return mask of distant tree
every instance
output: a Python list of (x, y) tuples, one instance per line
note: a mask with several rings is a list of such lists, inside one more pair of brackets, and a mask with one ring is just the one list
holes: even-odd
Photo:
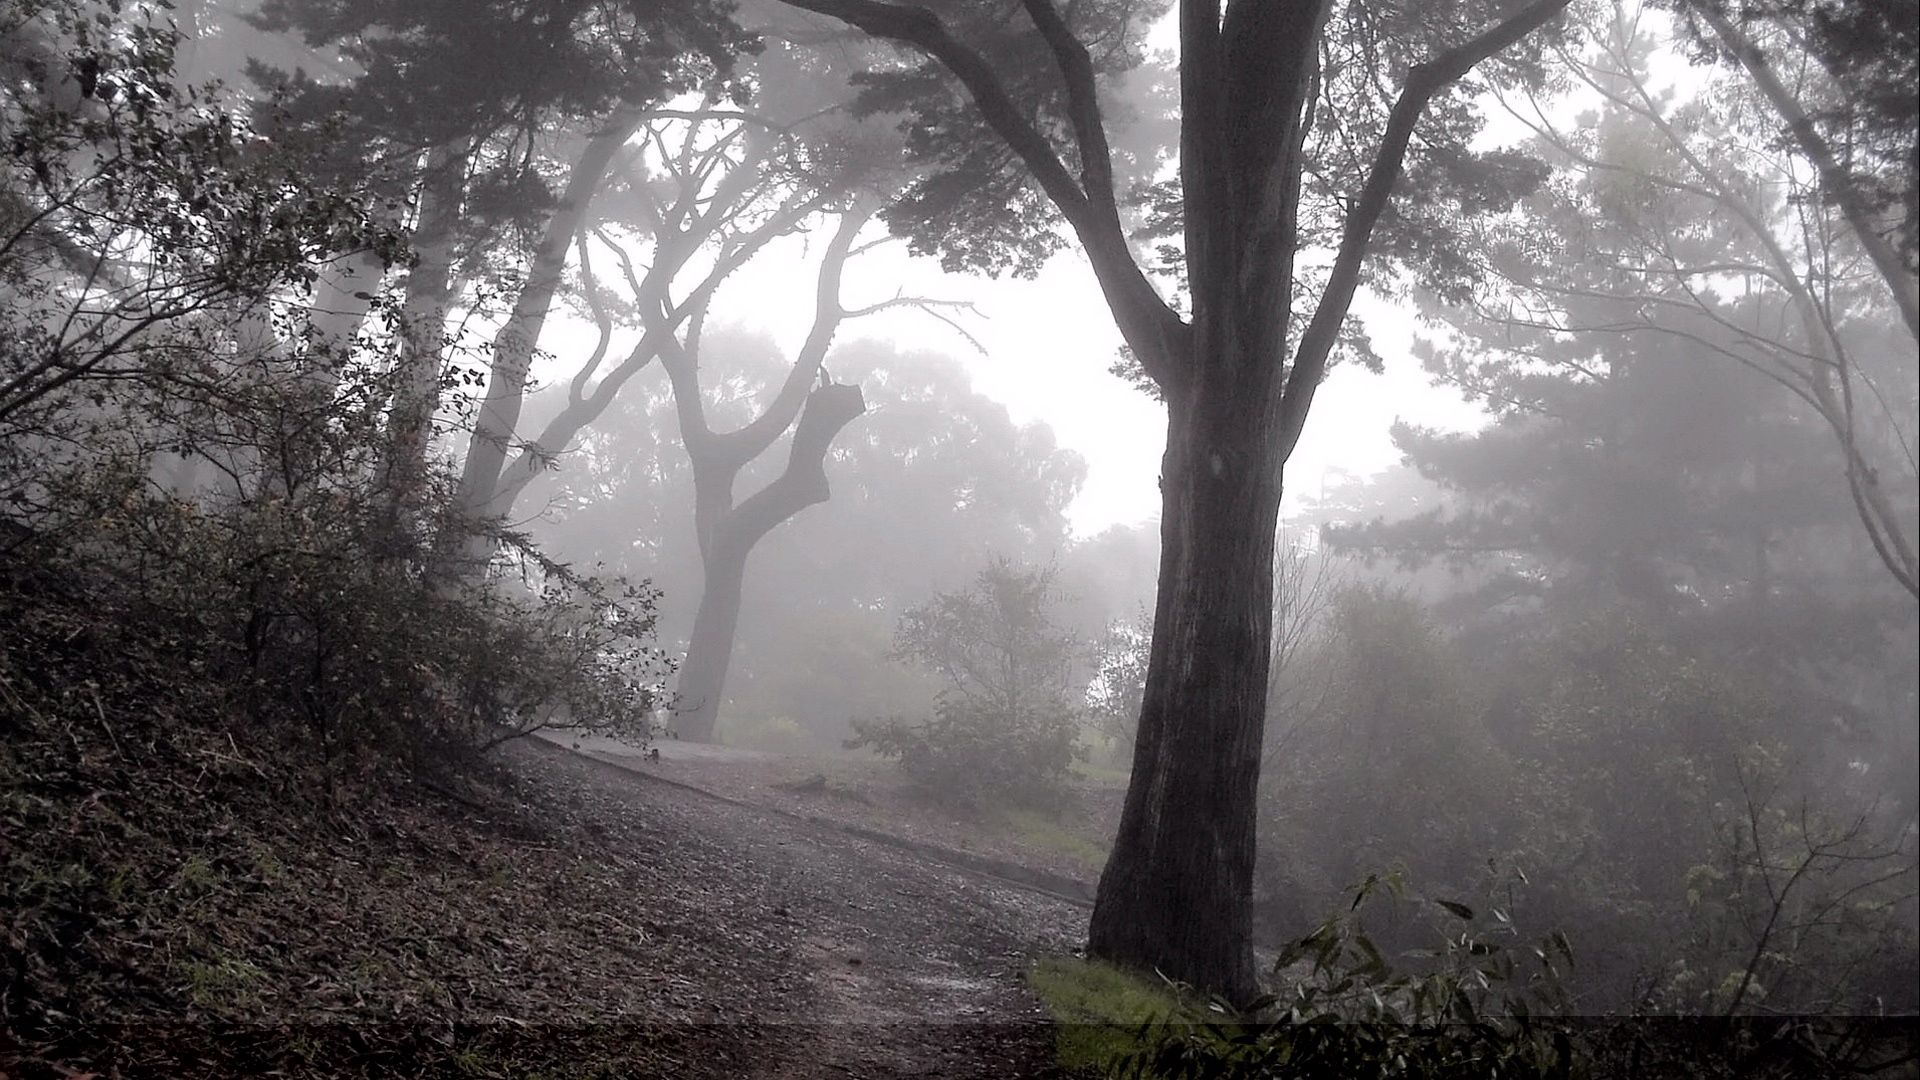
[[(713, 738), (735, 644), (749, 556), (765, 534), (829, 496), (826, 461), (840, 431), (866, 411), (860, 387), (832, 380), (822, 363), (843, 324), (896, 307), (940, 311), (937, 300), (902, 295), (859, 307), (847, 306), (840, 284), (848, 261), (874, 244), (856, 244), (873, 213), (894, 196), (907, 177), (897, 168), (892, 133), (845, 118), (845, 102), (834, 100), (832, 72), (810, 69), (776, 47), (756, 66), (763, 92), (780, 96), (767, 112), (714, 111), (669, 115), (647, 126), (647, 143), (622, 194), (629, 228), (650, 249), (654, 263), (643, 277), (610, 223), (596, 237), (612, 248), (630, 292), (622, 301), (662, 359), (675, 401), (679, 441), (692, 466), (695, 530), (702, 562), (701, 601), (678, 684), (675, 727), (682, 738), (704, 741)], [(715, 430), (705, 411), (714, 373), (701, 357), (705, 320), (718, 282), (780, 232), (812, 227), (827, 216), (835, 221), (817, 267), (812, 323), (778, 387), (758, 413), (732, 430)], [(740, 472), (792, 429), (788, 468), (748, 496), (735, 496)], [(691, 252), (709, 253), (715, 267), (701, 288), (675, 298), (671, 269)], [(585, 287), (593, 298), (598, 283), (589, 279)]]
[[(1452, 86), (1556, 17), (1566, 0), (1430, 8), (1369, 3), (1284, 5), (1188, 0), (1181, 7), (1179, 178), (1162, 188), (1171, 258), (1192, 307), (1187, 319), (1161, 296), (1136, 258), (1122, 221), (1100, 79), (1138, 64), (1143, 28), (1163, 11), (1157, 4), (1024, 2), (1018, 10), (956, 1), (925, 8), (872, 0), (789, 0), (911, 50), (911, 57), (869, 76), (871, 107), (908, 112), (914, 154), (930, 171), (887, 220), (954, 268), (1029, 271), (1060, 245), (1051, 215), (1063, 216), (1091, 262), (1129, 351), (1169, 405), (1168, 451), (1163, 464), (1162, 565), (1153, 647), (1129, 797), (1089, 931), (1093, 954), (1240, 998), (1256, 993), (1250, 941), (1254, 809), (1270, 660), (1272, 558), (1283, 471), (1342, 330), (1378, 225), (1390, 220), (1394, 252), (1448, 280), (1445, 214), (1453, 206), (1494, 205), (1530, 171), (1467, 150), (1477, 122)], [(1296, 324), (1297, 289), (1320, 276), (1295, 270), (1302, 244), (1338, 246), (1312, 317)], [(1408, 180), (1433, 197), (1388, 212), (1417, 128), (1423, 145)]]
[[(721, 724), (728, 737), (786, 716), (823, 742), (837, 746), (849, 718), (899, 713), (925, 695), (920, 676), (886, 661), (899, 614), (935, 589), (957, 587), (963, 572), (997, 550), (1038, 563), (1068, 544), (1065, 512), (1085, 472), (1078, 456), (1058, 448), (1045, 424), (1015, 425), (1004, 406), (971, 389), (963, 364), (935, 353), (902, 353), (879, 343), (856, 341), (836, 346), (826, 363), (836, 378), (861, 385), (869, 412), (834, 441), (832, 513), (798, 515), (754, 548), (754, 574), (769, 583), (803, 583), (805, 587), (748, 588), (743, 595), (736, 655)], [(663, 636), (683, 636), (690, 630), (703, 579), (692, 516), (694, 496), (690, 462), (678, 446), (679, 419), (669, 385), (644, 382), (623, 395), (540, 485), (529, 488), (529, 510), (543, 511), (533, 528), (557, 553), (651, 577), (665, 592)], [(702, 334), (707, 414), (714, 427), (746, 425), (791, 376), (792, 363), (776, 343), (715, 325)], [(740, 469), (738, 483), (756, 487), (770, 481), (785, 462), (764, 454)], [(848, 681), (842, 671), (871, 668), (873, 677)], [(529, 413), (544, 412), (549, 404), (537, 397)]]
[(1151, 648), (1152, 625), (1150, 617), (1143, 611), (1134, 620), (1111, 623), (1095, 645), (1092, 676), (1087, 689), (1088, 711), (1094, 733), (1104, 743), (1104, 754), (1118, 761), (1130, 760), (1144, 691)]
[[(1448, 567), (1461, 570), (1441, 608), (1493, 662), (1555, 620), (1621, 609), (1690, 653), (1743, 673), (1803, 717), (1798, 732), (1776, 732), (1833, 769), (1877, 743), (1872, 772), (1891, 794), (1911, 789), (1911, 771), (1900, 764), (1913, 737), (1913, 674), (1902, 660), (1915, 636), (1915, 614), (1885, 582), (1884, 567), (1865, 536), (1849, 526), (1856, 508), (1840, 481), (1829, 428), (1815, 410), (1777, 393), (1777, 384), (1750, 371), (1720, 367), (1710, 339), (1669, 332), (1671, 324), (1658, 319), (1648, 328), (1539, 343), (1522, 364), (1460, 348), (1445, 370), (1494, 402), (1494, 421), (1478, 432), (1451, 435), (1401, 425), (1393, 434), (1408, 463), (1449, 498), (1425, 513), (1362, 518), (1327, 530), (1332, 548), (1410, 569)], [(1591, 305), (1576, 304), (1576, 317), (1593, 318)]]
[[(1286, 752), (1269, 760), (1263, 788), (1266, 852), (1262, 875), (1271, 906), (1305, 919), (1378, 868), (1403, 867), (1435, 888), (1467, 892), (1487, 857), (1501, 851), (1512, 818), (1495, 810), (1511, 786), (1510, 764), (1485, 731), (1468, 671), (1445, 634), (1419, 602), (1386, 588), (1348, 585), (1325, 598), (1326, 609), (1303, 633), (1279, 679), (1311, 666), (1321, 687), (1290, 714), (1276, 714)], [(1291, 937), (1302, 928), (1289, 924), (1274, 929)]]

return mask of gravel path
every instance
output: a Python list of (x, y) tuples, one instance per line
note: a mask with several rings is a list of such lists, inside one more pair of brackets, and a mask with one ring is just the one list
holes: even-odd
[[(742, 1015), (717, 1015), (715, 1021), (750, 1025), (749, 1076), (758, 1078), (1053, 1077), (1053, 1036), (1043, 1010), (1021, 981), (1033, 958), (1067, 951), (1083, 940), (1085, 911), (1061, 900), (918, 858), (906, 850), (658, 784), (611, 764), (530, 739), (510, 755), (518, 768), (588, 792), (603, 813), (635, 816), (669, 845), (691, 874), (714, 884), (716, 918), (760, 920), (784, 943), (780, 978)], [(686, 1076), (739, 1076), (740, 1063), (690, 1063)]]

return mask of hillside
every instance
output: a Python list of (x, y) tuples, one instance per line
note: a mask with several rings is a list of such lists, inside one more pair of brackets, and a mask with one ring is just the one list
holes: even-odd
[(326, 790), (297, 780), (293, 768), (210, 729), (168, 732), (104, 713), (90, 730), (11, 709), (0, 757), (4, 859), (5, 1076), (291, 1076), (1049, 1076), (1052, 1038), (1019, 978), (1033, 957), (1072, 946), (1083, 914), (1074, 906), (859, 839), (654, 784), (548, 744), (510, 743), (491, 775), (458, 787), (385, 779)]

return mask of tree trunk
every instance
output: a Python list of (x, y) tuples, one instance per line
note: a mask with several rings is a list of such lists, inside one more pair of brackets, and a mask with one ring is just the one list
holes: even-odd
[[(1258, 779), (1266, 714), (1272, 630), (1272, 571), (1282, 479), (1278, 442), (1277, 374), (1268, 354), (1246, 350), (1237, 365), (1218, 355), (1190, 396), (1170, 396), (1168, 441), (1162, 464), (1162, 547), (1152, 646), (1128, 792), (1114, 849), (1100, 881), (1089, 937), (1089, 954), (1140, 970), (1158, 970), (1166, 976), (1243, 1002), (1257, 993), (1252, 957), (1251, 924)], [(1197, 319), (1198, 341), (1222, 339)]]
[[(736, 506), (712, 511), (701, 528), (700, 543), (705, 576), (702, 597), (676, 693), (675, 728), (681, 739), (711, 742), (734, 645), (747, 559), (755, 545), (770, 531), (808, 507), (828, 501), (830, 490), (824, 459), (841, 429), (865, 412), (864, 398), (858, 386), (828, 383), (808, 394), (793, 433), (788, 463), (780, 476)], [(734, 470), (719, 470), (714, 478), (731, 486)]]
[[(499, 498), (501, 473), (517, 430), (532, 360), (564, 271), (569, 248), (586, 223), (589, 205), (601, 186), (616, 154), (638, 127), (644, 114), (636, 107), (624, 103), (590, 139), (572, 169), (566, 190), (545, 226), (511, 315), (494, 338), (490, 374), (466, 454), (457, 496), (457, 509), (465, 519), (477, 523), (506, 514), (511, 508), (510, 501)], [(489, 536), (479, 534), (466, 538), (464, 556), (471, 563), (483, 563), (492, 546)]]
[(399, 336), (383, 478), (389, 503), (397, 521), (410, 516), (423, 492), (433, 416), (439, 404), (446, 340), (446, 321), (454, 299), (453, 267), (469, 145), (463, 138), (428, 154), (420, 190), (420, 207), (414, 235), (415, 262), (408, 275)]
[(676, 737), (699, 742), (713, 742), (720, 700), (723, 696), (734, 645), (743, 592), (746, 550), (718, 551), (708, 560), (699, 607), (678, 683), (674, 712)]

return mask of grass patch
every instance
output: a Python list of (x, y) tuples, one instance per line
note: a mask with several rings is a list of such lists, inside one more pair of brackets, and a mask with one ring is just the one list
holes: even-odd
[(1075, 759), (1069, 766), (1071, 772), (1097, 786), (1125, 789), (1130, 779), (1130, 769), (1123, 765), (1098, 765)]
[(1027, 973), (1026, 982), (1047, 1007), (1056, 1024), (1056, 1051), (1060, 1065), (1069, 1069), (1090, 1069), (1112, 1075), (1128, 1057), (1147, 1046), (1158, 1044), (1152, 1029), (1179, 1015), (1180, 1002), (1170, 989), (1108, 964), (1095, 961), (1063, 957), (1040, 960)]
[(256, 1006), (258, 1002), (256, 991), (263, 978), (263, 972), (253, 963), (237, 957), (220, 955), (209, 961), (183, 961), (174, 966), (184, 980), (188, 997), (195, 1005), (203, 1007), (234, 1006)]
[(1103, 866), (1109, 854), (1108, 846), (1043, 813), (1025, 809), (1008, 808), (995, 811), (991, 817), (997, 831), (1023, 847), (1065, 856), (1096, 870)]

